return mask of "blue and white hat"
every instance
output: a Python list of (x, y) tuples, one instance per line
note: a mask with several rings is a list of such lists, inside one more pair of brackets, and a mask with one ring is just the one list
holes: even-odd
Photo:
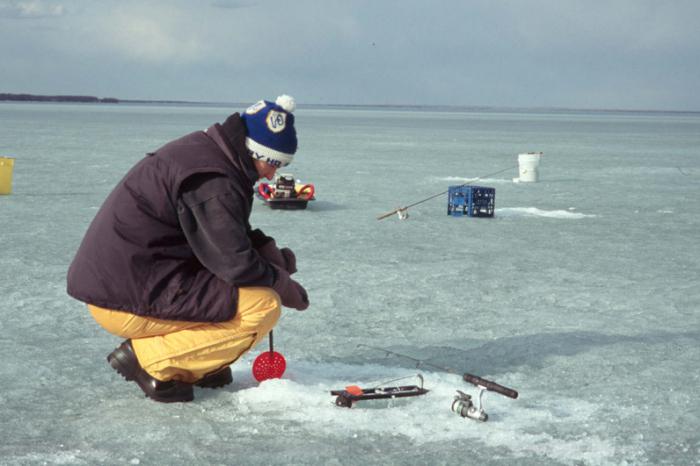
[(294, 122), (295, 99), (287, 95), (281, 95), (273, 102), (262, 100), (251, 106), (242, 115), (247, 131), (246, 145), (254, 159), (263, 161), (278, 168), (286, 166), (291, 162), (297, 149), (297, 140)]

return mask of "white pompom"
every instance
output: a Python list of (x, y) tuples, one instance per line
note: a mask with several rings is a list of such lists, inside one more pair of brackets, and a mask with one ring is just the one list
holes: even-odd
[(286, 111), (290, 113), (294, 112), (296, 105), (294, 98), (290, 96), (285, 94), (286, 95), (281, 95), (277, 98), (275, 103)]

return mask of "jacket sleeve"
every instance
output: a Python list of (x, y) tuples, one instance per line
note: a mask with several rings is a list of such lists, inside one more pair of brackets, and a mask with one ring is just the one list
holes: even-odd
[[(208, 176), (189, 181), (184, 185), (178, 200), (178, 213), (179, 221), (185, 236), (195, 255), (201, 264), (221, 279), (236, 286), (272, 286), (275, 279), (275, 270), (257, 252), (253, 243), (258, 240), (249, 225), (250, 202), (239, 192), (232, 188), (228, 179), (220, 176)], [(263, 238), (268, 238), (261, 232)]]
[(256, 230), (248, 229), (248, 235), (250, 240), (253, 246), (256, 250), (273, 240), (273, 238), (268, 236), (263, 232), (259, 229), (254, 229)]

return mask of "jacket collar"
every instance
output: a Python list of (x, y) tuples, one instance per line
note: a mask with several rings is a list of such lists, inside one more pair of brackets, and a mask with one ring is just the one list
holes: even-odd
[(208, 128), (206, 132), (222, 150), (233, 165), (237, 167), (243, 171), (249, 179), (252, 187), (258, 180), (259, 175), (254, 165), (252, 157), (249, 156), (248, 150), (245, 144), (246, 132), (245, 127), (239, 113), (234, 113), (222, 124), (217, 123)]

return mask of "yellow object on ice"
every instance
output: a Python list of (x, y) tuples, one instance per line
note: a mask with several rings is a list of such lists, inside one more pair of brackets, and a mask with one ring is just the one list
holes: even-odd
[(0, 157), (0, 195), (4, 195), (11, 194), (12, 188), (12, 178), (14, 162), (13, 158), (4, 157)]

